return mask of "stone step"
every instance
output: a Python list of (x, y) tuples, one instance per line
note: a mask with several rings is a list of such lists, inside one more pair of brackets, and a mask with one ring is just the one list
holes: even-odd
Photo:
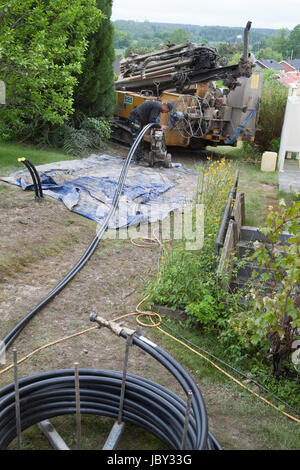
[(237, 244), (239, 260), (245, 257), (251, 257), (255, 250), (253, 244), (253, 242), (240, 240)]
[[(246, 287), (250, 279), (248, 276), (239, 276), (238, 278), (234, 279), (231, 280), (230, 284), (230, 288), (231, 292), (236, 292), (241, 290)], [(263, 289), (263, 290), (266, 294), (271, 291), (270, 290), (266, 285)], [(251, 285), (255, 286), (256, 285), (258, 281), (254, 280), (252, 280)]]
[[(243, 226), (241, 227), (240, 236), (240, 241), (248, 242), (263, 241), (267, 241), (267, 237), (266, 237), (261, 233), (259, 231), (259, 227)], [(287, 232), (282, 232), (279, 236), (280, 241), (283, 243), (287, 242), (288, 244), (288, 239), (292, 236)]]
[(236, 274), (236, 277), (239, 277), (243, 279), (246, 278), (251, 278), (252, 276), (253, 271), (256, 271), (258, 274), (258, 278), (261, 273), (267, 273), (269, 270), (265, 268), (259, 268), (256, 263), (257, 262), (251, 262), (243, 264), (243, 266), (239, 267)]

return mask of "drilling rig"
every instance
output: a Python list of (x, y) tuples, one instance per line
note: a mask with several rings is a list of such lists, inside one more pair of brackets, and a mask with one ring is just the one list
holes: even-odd
[(179, 147), (193, 149), (202, 149), (208, 146), (228, 145), (236, 146), (238, 141), (253, 141), (258, 121), (261, 90), (262, 86), (262, 74), (253, 71), (254, 66), (249, 53), (249, 37), (251, 26), (250, 20), (244, 30), (244, 42), (243, 53), (238, 63), (233, 65), (220, 65), (221, 59), (216, 48), (190, 43), (175, 45), (169, 44), (166, 48), (144, 55), (133, 55), (121, 61), (120, 74), (116, 82), (117, 102), (113, 123), (113, 137), (120, 141), (130, 143), (130, 132), (127, 121), (132, 110), (147, 100), (161, 100), (161, 102), (172, 102), (172, 111), (166, 115), (161, 113), (160, 123), (167, 130), (154, 129), (144, 139), (150, 143), (149, 164), (162, 163), (167, 167), (171, 165), (171, 156), (169, 152), (171, 147)]

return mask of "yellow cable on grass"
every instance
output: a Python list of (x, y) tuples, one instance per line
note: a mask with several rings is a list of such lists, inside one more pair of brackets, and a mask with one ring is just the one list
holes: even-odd
[[(270, 402), (263, 397), (252, 390), (230, 374), (224, 370), (204, 355), (192, 348), (188, 345), (167, 332), (159, 327), (157, 323), (150, 326), (155, 326), (161, 332), (199, 356), (200, 357), (208, 362), (214, 367), (225, 375), (243, 388), (275, 409), (284, 415), (296, 422), (300, 423), (300, 419), (297, 418), (283, 411), (275, 405)], [(138, 308), (143, 302), (147, 300), (149, 296), (148, 296), (140, 302), (137, 308), (137, 312), (145, 315), (150, 312), (141, 312)], [(150, 319), (153, 323), (152, 316), (156, 315), (160, 318), (159, 314), (153, 312), (151, 312)], [(143, 326), (148, 326), (150, 325), (145, 325)]]
[[(78, 336), (82, 335), (98, 328), (98, 326), (95, 326), (77, 333), (71, 335), (52, 342), (44, 345), (34, 350), (30, 353), (19, 360), (18, 359), (17, 364), (21, 364), (22, 363), (34, 355), (43, 350), (60, 343)], [(0, 375), (10, 370), (14, 367), (14, 363), (13, 365), (8, 366), (4, 369), (0, 371)]]
[[(147, 296), (137, 305), (136, 312), (123, 315), (112, 320), (114, 323), (130, 316), (136, 316), (137, 323), (142, 326), (155, 328), (159, 331), (178, 343), (185, 347), (198, 356), (205, 360), (222, 373), (244, 389), (287, 417), (295, 422), (300, 423), (300, 419), (297, 418), (285, 412), (269, 401), (246, 386), (240, 381), (227, 372), (204, 355), (159, 327), (162, 320), (160, 315), (156, 312), (144, 311), (139, 310), (139, 307), (147, 300), (149, 296)], [(90, 328), (49, 343), (38, 348), (33, 351), (19, 360), (18, 364), (22, 363), (34, 355), (43, 350), (68, 340), (90, 332), (100, 327), (95, 326)], [(141, 322), (140, 317), (142, 316), (147, 316), (153, 324)], [(13, 364), (0, 371), (0, 375), (12, 369), (14, 365)], [(153, 322), (153, 317), (158, 317), (158, 322)]]

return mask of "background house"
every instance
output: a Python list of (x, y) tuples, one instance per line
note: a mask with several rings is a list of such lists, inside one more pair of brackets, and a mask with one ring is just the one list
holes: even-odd
[(280, 62), (280, 64), (283, 68), (285, 72), (300, 72), (300, 59), (294, 59), (292, 60), (288, 59)]
[(283, 65), (272, 59), (256, 59), (255, 62), (256, 68), (261, 69), (269, 69), (281, 71), (284, 71), (284, 69)]

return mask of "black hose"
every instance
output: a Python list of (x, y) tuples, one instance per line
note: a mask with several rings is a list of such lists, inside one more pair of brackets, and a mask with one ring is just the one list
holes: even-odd
[(35, 194), (35, 197), (38, 201), (40, 198), (40, 196), (38, 182), (36, 178), (36, 175), (31, 166), (28, 160), (24, 159), (19, 159), (19, 161), (23, 163), (25, 165), (29, 172), (31, 176), (33, 182)]
[[(176, 449), (180, 448), (180, 439), (184, 421), (184, 401), (166, 389), (139, 377), (128, 374), (126, 382), (126, 393), (123, 411), (123, 421), (137, 425), (156, 436), (169, 447)], [(36, 377), (19, 380), (19, 384), (21, 419), (21, 430), (23, 431), (33, 425), (47, 419), (76, 412), (74, 381), (74, 370), (48, 372)], [(79, 369), (80, 391), (80, 403), (81, 413), (105, 416), (118, 419), (119, 403), (122, 380), (122, 373), (112, 371), (92, 371)], [(16, 436), (16, 427), (14, 401), (14, 388), (12, 384), (5, 394), (1, 390), (0, 417), (0, 449), (6, 449), (9, 444)], [(197, 443), (193, 429), (195, 427), (194, 418), (191, 418), (191, 426), (187, 438), (187, 448), (195, 447)]]
[(207, 437), (207, 432), (208, 432), (205, 406), (200, 391), (194, 382), (179, 363), (174, 360), (169, 354), (157, 347), (154, 347), (145, 342), (140, 340), (136, 334), (133, 338), (133, 343), (137, 345), (146, 352), (157, 360), (175, 377), (176, 377), (186, 394), (190, 391), (193, 393), (192, 402), (192, 408), (195, 408), (199, 411), (196, 417), (198, 425), (197, 428), (198, 432), (197, 439), (199, 440), (198, 445), (200, 448), (204, 448)]
[(39, 174), (35, 166), (27, 159), (25, 161), (31, 168), (34, 173), (37, 183), (39, 194), (39, 198), (42, 199), (43, 197), (43, 193), (42, 186)]
[(110, 209), (100, 229), (81, 258), (57, 286), (32, 310), (2, 339), (2, 343), (6, 348), (10, 347), (25, 326), (36, 313), (40, 310), (62, 290), (75, 276), (82, 268), (92, 256), (103, 236), (108, 227), (109, 221), (117, 209), (119, 200), (127, 174), (131, 160), (140, 142), (148, 130), (153, 127), (158, 125), (151, 123), (144, 127), (133, 144), (123, 165), (119, 178)]
[[(168, 389), (147, 379), (131, 374), (127, 374), (122, 420), (126, 422), (139, 426), (158, 438), (170, 449), (181, 449), (186, 411), (186, 402)], [(19, 383), (19, 388), (22, 431), (44, 420), (63, 415), (76, 413), (74, 369), (51, 371), (21, 379)], [(156, 345), (134, 333), (133, 338), (133, 343), (152, 356), (168, 370), (181, 385), (186, 393), (192, 391), (193, 397), (186, 439), (186, 450), (223, 449), (215, 438), (208, 430), (208, 419), (202, 396), (195, 382), (176, 360)], [(79, 369), (79, 376), (81, 413), (105, 416), (117, 419), (119, 411), (122, 376), (121, 372), (102, 370)], [(0, 449), (5, 449), (16, 436), (15, 397), (15, 391), (14, 384), (10, 384), (0, 389)], [(121, 336), (126, 338), (126, 334), (121, 331)]]

